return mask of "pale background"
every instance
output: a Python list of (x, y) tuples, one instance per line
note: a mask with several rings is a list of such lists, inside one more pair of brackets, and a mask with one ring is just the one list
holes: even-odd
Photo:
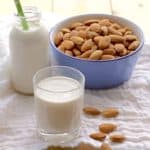
[[(65, 16), (69, 16), (84, 13), (105, 13), (117, 15), (125, 17), (133, 21), (142, 27), (145, 34), (149, 39), (150, 35), (150, 16), (149, 18), (150, 10), (150, 0), (21, 0), (23, 5), (34, 5), (39, 7), (43, 13), (46, 12), (50, 12), (55, 13), (59, 15)], [(130, 114), (133, 118), (138, 116), (143, 118), (143, 130), (134, 134), (132, 137), (136, 139), (135, 134), (139, 136), (142, 140), (147, 137), (149, 137), (146, 132), (144, 135), (142, 131), (148, 131), (149, 123), (149, 108), (150, 104), (148, 94), (149, 96), (149, 86), (148, 81), (150, 81), (149, 76), (149, 70), (150, 66), (149, 59), (149, 45), (146, 49), (143, 54), (141, 58), (130, 83), (126, 85), (126, 88), (122, 89), (123, 93), (114, 90), (113, 93), (117, 93), (117, 96), (114, 96), (110, 91), (106, 91), (106, 93), (100, 93), (101, 97), (104, 97), (104, 100), (109, 102), (109, 98), (118, 102), (120, 102), (120, 108), (124, 104), (130, 108), (129, 115), (124, 116), (128, 118)], [(4, 116), (8, 116), (12, 117), (6, 121), (10, 122), (9, 126), (4, 126), (4, 128), (1, 127), (1, 131), (4, 138), (0, 138), (0, 149), (4, 147), (14, 146), (16, 143), (22, 147), (29, 145), (33, 142), (33, 146), (37, 142), (35, 138), (31, 135), (33, 134), (32, 129), (33, 124), (28, 116), (32, 116), (32, 102), (30, 98), (28, 100), (26, 98), (21, 101), (19, 96), (18, 100), (10, 88), (8, 94), (5, 90), (7, 89), (6, 85), (8, 86), (7, 80), (2, 79), (1, 84), (1, 92), (2, 100), (5, 100), (7, 102), (2, 101), (2, 104), (7, 104), (8, 100), (9, 99), (9, 105), (8, 109), (3, 112)], [(13, 0), (0, 0), (0, 17), (5, 16), (12, 15), (15, 10)], [(66, 150), (96, 150), (88, 146), (82, 144), (77, 148), (69, 148)], [(141, 127), (142, 123), (141, 118), (137, 120), (139, 123), (133, 123), (133, 127), (137, 125)], [(1, 78), (7, 78), (1, 67)], [(64, 150), (61, 148), (49, 148), (49, 150)], [(26, 124), (21, 123), (25, 117), (27, 120)], [(124, 125), (132, 131), (130, 128), (132, 125), (130, 127), (130, 123)], [(19, 109), (15, 109), (16, 104), (19, 104)], [(31, 111), (21, 111), (26, 109), (27, 109), (27, 108)], [(141, 142), (137, 142), (137, 145), (143, 144)], [(26, 114), (22, 118), (22, 112)], [(128, 97), (127, 94), (124, 97), (124, 93), (128, 93)], [(11, 94), (11, 100), (8, 98)], [(3, 69), (7, 69), (5, 65)], [(108, 95), (108, 99), (104, 96)], [(125, 106), (122, 110), (126, 110)], [(2, 120), (6, 120), (3, 116)], [(12, 128), (13, 130), (9, 127), (15, 127), (17, 128)], [(118, 93), (121, 93), (119, 98)], [(129, 100), (130, 95), (132, 100)], [(1, 31), (0, 35), (1, 35), (3, 31)], [(6, 134), (8, 129), (8, 135)], [(13, 134), (16, 132), (18, 134)], [(29, 103), (26, 103), (27, 100)], [(15, 116), (14, 119), (12, 116)], [(124, 101), (125, 103), (121, 103)], [(144, 119), (146, 116), (146, 120)], [(51, 20), (51, 18), (48, 19)]]
[[(149, 18), (150, 10), (150, 0), (21, 0), (22, 4), (25, 5), (33, 5), (38, 6), (41, 10), (43, 12), (51, 12), (59, 14), (64, 16), (68, 16), (85, 13), (104, 13), (117, 15), (125, 17), (132, 20), (140, 26), (141, 26), (145, 34), (145, 35), (150, 37), (150, 16)], [(15, 7), (13, 1), (14, 0), (0, 0), (0, 15), (6, 15), (11, 14), (15, 11)]]

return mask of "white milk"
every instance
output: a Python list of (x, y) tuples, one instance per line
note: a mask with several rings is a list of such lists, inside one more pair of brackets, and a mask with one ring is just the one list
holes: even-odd
[(81, 86), (79, 82), (73, 79), (66, 77), (61, 76), (58, 76), (54, 77), (50, 77), (40, 81), (35, 90), (35, 95), (36, 113), (38, 129), (41, 131), (51, 134), (55, 134), (58, 133), (58, 134), (71, 132), (74, 130), (79, 128), (80, 124), (80, 119), (81, 111), (83, 104), (83, 91), (81, 90)]
[(16, 23), (13, 27), (10, 33), (9, 42), (10, 49), (11, 67), (11, 75), (12, 83), (15, 89), (20, 92), (27, 94), (32, 94), (33, 92), (32, 78), (36, 71), (44, 67), (49, 66), (50, 61), (49, 60), (49, 43), (48, 32), (46, 28), (40, 23), (39, 13), (33, 12), (33, 14), (30, 14), (30, 17), (28, 21), (29, 25), (29, 30), (25, 31), (21, 27), (19, 22), (16, 22)]

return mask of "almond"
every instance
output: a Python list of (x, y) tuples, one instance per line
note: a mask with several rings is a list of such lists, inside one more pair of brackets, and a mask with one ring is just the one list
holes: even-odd
[(97, 19), (91, 19), (84, 21), (84, 23), (85, 25), (89, 25), (93, 23), (98, 23), (100, 21)]
[(92, 50), (94, 51), (97, 50), (98, 46), (97, 45), (93, 45), (91, 49)]
[(105, 37), (101, 37), (101, 39), (99, 39), (98, 45), (100, 49), (103, 49), (108, 48), (111, 42), (111, 38), (108, 36), (103, 36)]
[(135, 50), (137, 48), (139, 48), (137, 47), (141, 44), (140, 43), (139, 41), (134, 41), (129, 45), (128, 49), (131, 50)]
[(97, 115), (101, 115), (99, 114), (101, 113), (97, 108), (88, 106), (88, 107), (83, 108), (84, 113), (90, 115), (95, 115), (93, 116)]
[(90, 134), (90, 137), (95, 140), (102, 141), (106, 138), (106, 134), (101, 132), (97, 133), (94, 133)]
[(111, 24), (110, 20), (108, 19), (101, 19), (100, 21), (99, 19), (99, 24), (102, 26), (110, 26)]
[(96, 32), (100, 33), (101, 29), (100, 25), (97, 23), (92, 23), (90, 26), (90, 30)]
[(130, 35), (125, 35), (125, 40), (129, 41), (133, 41), (137, 40), (137, 37), (134, 35), (132, 35), (128, 34)]
[(127, 51), (128, 53), (127, 49), (123, 49), (123, 50), (120, 54), (120, 56), (124, 56), (127, 55)]
[(79, 56), (77, 57), (80, 58), (87, 58), (92, 54), (93, 50), (88, 50), (86, 51)]
[(102, 26), (101, 29), (101, 31), (104, 36), (108, 35), (108, 28), (106, 26)]
[(86, 31), (81, 30), (79, 31), (78, 32), (78, 36), (84, 39), (86, 38)]
[(108, 27), (108, 31), (109, 33), (122, 36), (122, 33), (115, 29), (111, 27)]
[(115, 55), (116, 53), (116, 51), (112, 48), (108, 48), (103, 50), (103, 55)]
[(64, 40), (62, 43), (63, 47), (68, 50), (72, 49), (74, 47), (74, 43), (72, 41), (68, 40)]
[(124, 41), (124, 37), (119, 35), (111, 34), (113, 35), (109, 35), (111, 39), (111, 42), (118, 43), (119, 43)]
[(93, 42), (90, 38), (89, 40), (86, 40), (81, 47), (81, 51), (84, 52), (91, 49), (94, 43)]
[(81, 54), (80, 50), (79, 50), (76, 48), (75, 48), (71, 51), (73, 52), (75, 56), (80, 56)]
[(115, 49), (118, 53), (122, 53), (125, 48), (125, 46), (121, 43), (117, 43), (117, 45), (116, 43), (114, 47)]
[(71, 40), (77, 45), (82, 45), (82, 44), (84, 41), (84, 39), (78, 36), (73, 36), (69, 39)]
[(131, 42), (124, 40), (123, 43), (126, 48), (128, 48), (131, 43)]
[(111, 43), (109, 46), (109, 48), (113, 48), (114, 50), (114, 45)]
[(111, 55), (102, 55), (101, 60), (108, 60), (115, 59), (115, 56)]
[(88, 39), (92, 39), (97, 36), (99, 35), (99, 34), (93, 31), (87, 31), (86, 34), (86, 38)]
[(117, 125), (110, 123), (104, 123), (99, 126), (99, 130), (104, 133), (109, 133), (114, 131), (115, 129), (116, 131)]
[(65, 52), (65, 49), (63, 45), (61, 43), (58, 47), (58, 49), (59, 49), (63, 52)]
[(74, 30), (72, 30), (70, 34), (72, 36), (78, 36), (78, 31)]
[(122, 28), (117, 31), (121, 32), (123, 34), (127, 33), (126, 32), (126, 28)]
[(114, 134), (110, 136), (110, 140), (113, 142), (120, 143), (124, 142), (126, 138), (125, 137), (124, 135), (120, 134)]
[(63, 40), (69, 40), (71, 36), (71, 34), (69, 33), (65, 33), (63, 36)]
[(117, 24), (119, 23), (114, 23), (110, 26), (113, 28), (117, 30), (122, 28), (121, 25)]
[(94, 40), (97, 45), (99, 42), (102, 38), (102, 36), (98, 36), (94, 37)]
[(87, 31), (89, 27), (85, 26), (79, 26), (74, 29), (77, 31), (82, 31), (80, 30), (84, 31)]
[(124, 35), (129, 35), (134, 33), (130, 30), (129, 30), (127, 31), (126, 31)]
[(60, 43), (63, 39), (63, 33), (62, 32), (58, 32), (55, 36), (54, 39), (54, 43), (57, 45), (61, 44)]
[(100, 148), (100, 150), (112, 150), (110, 146), (108, 145), (110, 144), (103, 143)]
[(76, 22), (74, 23), (73, 23), (70, 25), (70, 29), (73, 29), (79, 26), (82, 26), (84, 24), (80, 22)]
[(70, 33), (71, 32), (70, 29), (66, 28), (62, 28), (61, 31), (64, 33)]
[(106, 109), (105, 109), (102, 111), (102, 115), (103, 117), (110, 118), (118, 116), (119, 112), (119, 110), (115, 108), (108, 108)]
[(94, 60), (99, 60), (101, 57), (103, 53), (103, 51), (101, 50), (95, 50), (89, 57), (89, 59)]
[(72, 51), (67, 50), (66, 49), (65, 54), (69, 56), (73, 56), (73, 55)]

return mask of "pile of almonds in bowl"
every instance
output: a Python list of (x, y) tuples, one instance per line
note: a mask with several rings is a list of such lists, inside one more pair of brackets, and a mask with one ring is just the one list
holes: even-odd
[(67, 55), (72, 56), (83, 59), (94, 60), (106, 60), (118, 58), (129, 54), (136, 50), (140, 44), (140, 41), (131, 29), (116, 22), (114, 22), (108, 19), (89, 19), (91, 20), (86, 20), (83, 22), (75, 22), (66, 27), (63, 28), (55, 35), (54, 42), (56, 46), (59, 50), (63, 52)]

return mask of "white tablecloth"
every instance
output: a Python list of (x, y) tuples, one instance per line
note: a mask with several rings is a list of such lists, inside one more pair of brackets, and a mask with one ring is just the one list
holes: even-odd
[[(105, 122), (114, 122), (118, 124), (118, 128), (117, 132), (122, 133), (127, 137), (127, 141), (122, 144), (111, 144), (114, 150), (150, 150), (150, 45), (146, 44), (143, 49), (141, 56), (130, 80), (120, 87), (108, 90), (102, 90), (94, 91), (86, 90), (85, 97), (85, 105), (91, 105), (102, 108), (105, 107), (115, 107), (119, 108), (120, 112), (119, 118), (111, 119), (105, 119), (100, 116), (98, 117), (92, 117), (82, 116), (82, 124), (80, 136), (72, 142), (66, 144), (61, 146), (74, 146), (82, 142), (89, 143), (96, 147), (100, 147), (101, 143), (93, 140), (88, 137), (89, 134), (96, 131), (99, 124)], [(0, 27), (1, 31), (0, 38), (0, 150), (40, 150), (48, 146), (48, 142), (44, 142), (37, 136), (36, 131), (34, 117), (33, 96), (24, 96), (17, 93), (11, 88), (9, 74), (9, 66), (7, 62), (8, 48), (8, 36), (10, 24), (8, 22), (9, 19), (5, 17), (0, 19)], [(54, 24), (53, 20), (57, 21), (51, 15), (46, 21), (47, 25)], [(108, 142), (110, 140), (105, 140)]]

